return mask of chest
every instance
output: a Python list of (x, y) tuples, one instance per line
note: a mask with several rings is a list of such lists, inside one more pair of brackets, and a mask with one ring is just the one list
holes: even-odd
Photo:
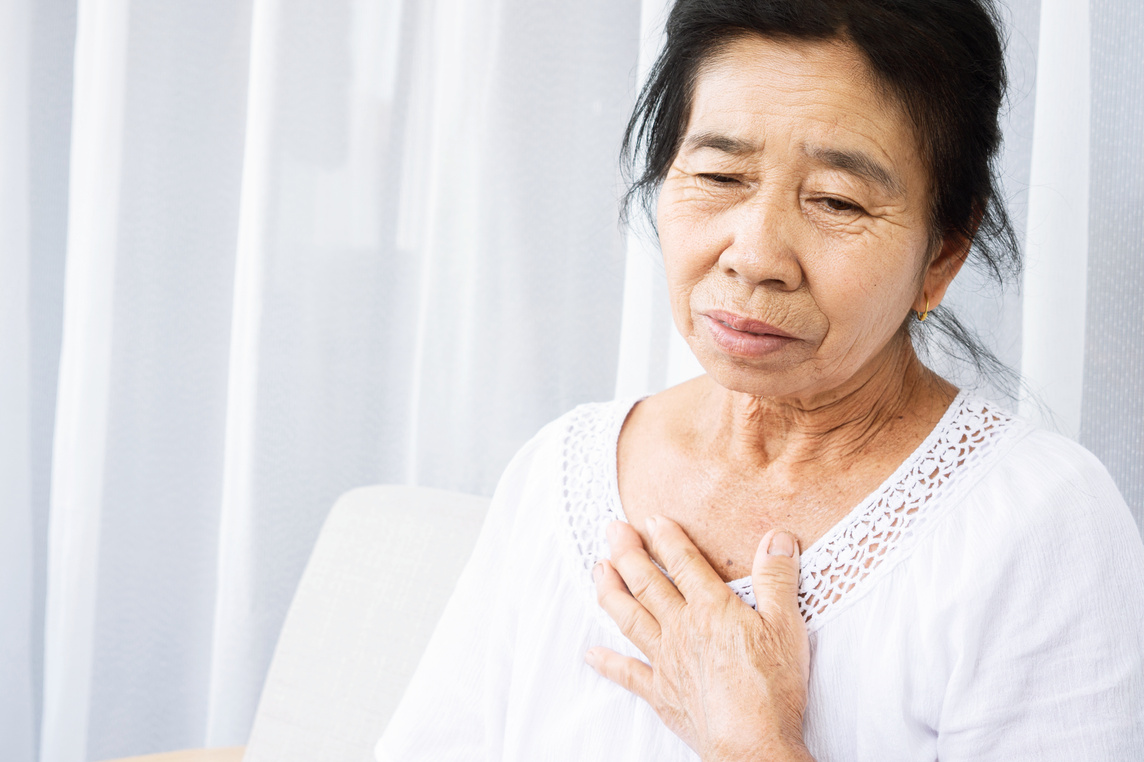
[(686, 455), (666, 445), (620, 451), (617, 479), (621, 503), (629, 522), (642, 534), (645, 521), (651, 515), (667, 516), (679, 524), (726, 582), (749, 575), (759, 541), (773, 527), (794, 533), (805, 551), (877, 487), (894, 465), (857, 470), (840, 467), (800, 474), (744, 468)]

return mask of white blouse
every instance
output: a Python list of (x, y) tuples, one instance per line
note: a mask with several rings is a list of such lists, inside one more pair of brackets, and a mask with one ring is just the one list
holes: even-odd
[[(1075, 442), (1039, 429), (963, 392), (927, 439), (882, 485), (801, 556), (800, 602), (809, 632), (812, 666), (803, 736), (815, 760), (1144, 760), (1144, 545), (1125, 504), (1102, 464)], [(633, 401), (583, 405), (547, 426), (516, 455), (498, 486), (482, 534), (407, 692), (376, 750), (379, 762), (504, 760), (515, 762), (667, 762), (698, 759), (641, 700), (599, 676), (582, 659), (586, 649), (598, 645), (641, 657), (597, 604), (590, 569), (608, 553), (603, 527), (624, 515), (617, 489), (615, 442)], [(728, 583), (748, 604), (753, 602), (749, 578)]]

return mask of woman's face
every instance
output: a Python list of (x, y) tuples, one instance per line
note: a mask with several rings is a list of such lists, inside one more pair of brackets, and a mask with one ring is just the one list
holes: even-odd
[(750, 394), (807, 401), (834, 396), (874, 376), (905, 344), (892, 341), (910, 310), (936, 306), (960, 264), (964, 248), (946, 244), (932, 259), (928, 219), (930, 192), (929, 175), (906, 114), (875, 85), (858, 50), (846, 42), (782, 42), (751, 36), (735, 40), (704, 66), (698, 76), (689, 126), (659, 196), (657, 218), (674, 320), (705, 369), (721, 386)]

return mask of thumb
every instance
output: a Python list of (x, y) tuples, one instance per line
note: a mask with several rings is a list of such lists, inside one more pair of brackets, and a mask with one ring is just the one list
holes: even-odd
[(799, 545), (796, 537), (788, 532), (775, 529), (764, 535), (757, 549), (752, 568), (752, 583), (758, 611), (763, 616), (781, 616), (791, 612), (798, 613), (798, 591), (800, 567), (799, 558)]

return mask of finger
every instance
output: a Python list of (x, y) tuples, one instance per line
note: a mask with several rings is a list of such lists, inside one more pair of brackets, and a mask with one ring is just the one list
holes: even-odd
[(639, 536), (627, 522), (615, 521), (608, 526), (607, 535), (612, 552), (611, 563), (632, 595), (661, 623), (686, 603), (677, 588), (652, 561)]
[(672, 520), (661, 516), (652, 516), (647, 521), (647, 530), (651, 543), (651, 552), (660, 559), (674, 583), (685, 599), (707, 596), (725, 596), (729, 592), (722, 579), (678, 524)]
[(606, 529), (607, 538), (610, 550), (613, 556), (631, 550), (645, 550), (643, 540), (633, 526), (625, 521), (618, 520), (610, 522)]
[(630, 592), (621, 576), (608, 561), (601, 561), (593, 570), (599, 604), (629, 640), (646, 655), (655, 653), (661, 632), (660, 624), (655, 618)]
[(637, 659), (623, 656), (607, 648), (595, 647), (586, 652), (585, 660), (597, 673), (650, 703), (652, 698), (653, 672), (649, 665)]
[(798, 596), (800, 565), (799, 544), (796, 537), (786, 531), (774, 529), (768, 532), (760, 542), (752, 566), (752, 583), (758, 612), (765, 618), (800, 616)]

